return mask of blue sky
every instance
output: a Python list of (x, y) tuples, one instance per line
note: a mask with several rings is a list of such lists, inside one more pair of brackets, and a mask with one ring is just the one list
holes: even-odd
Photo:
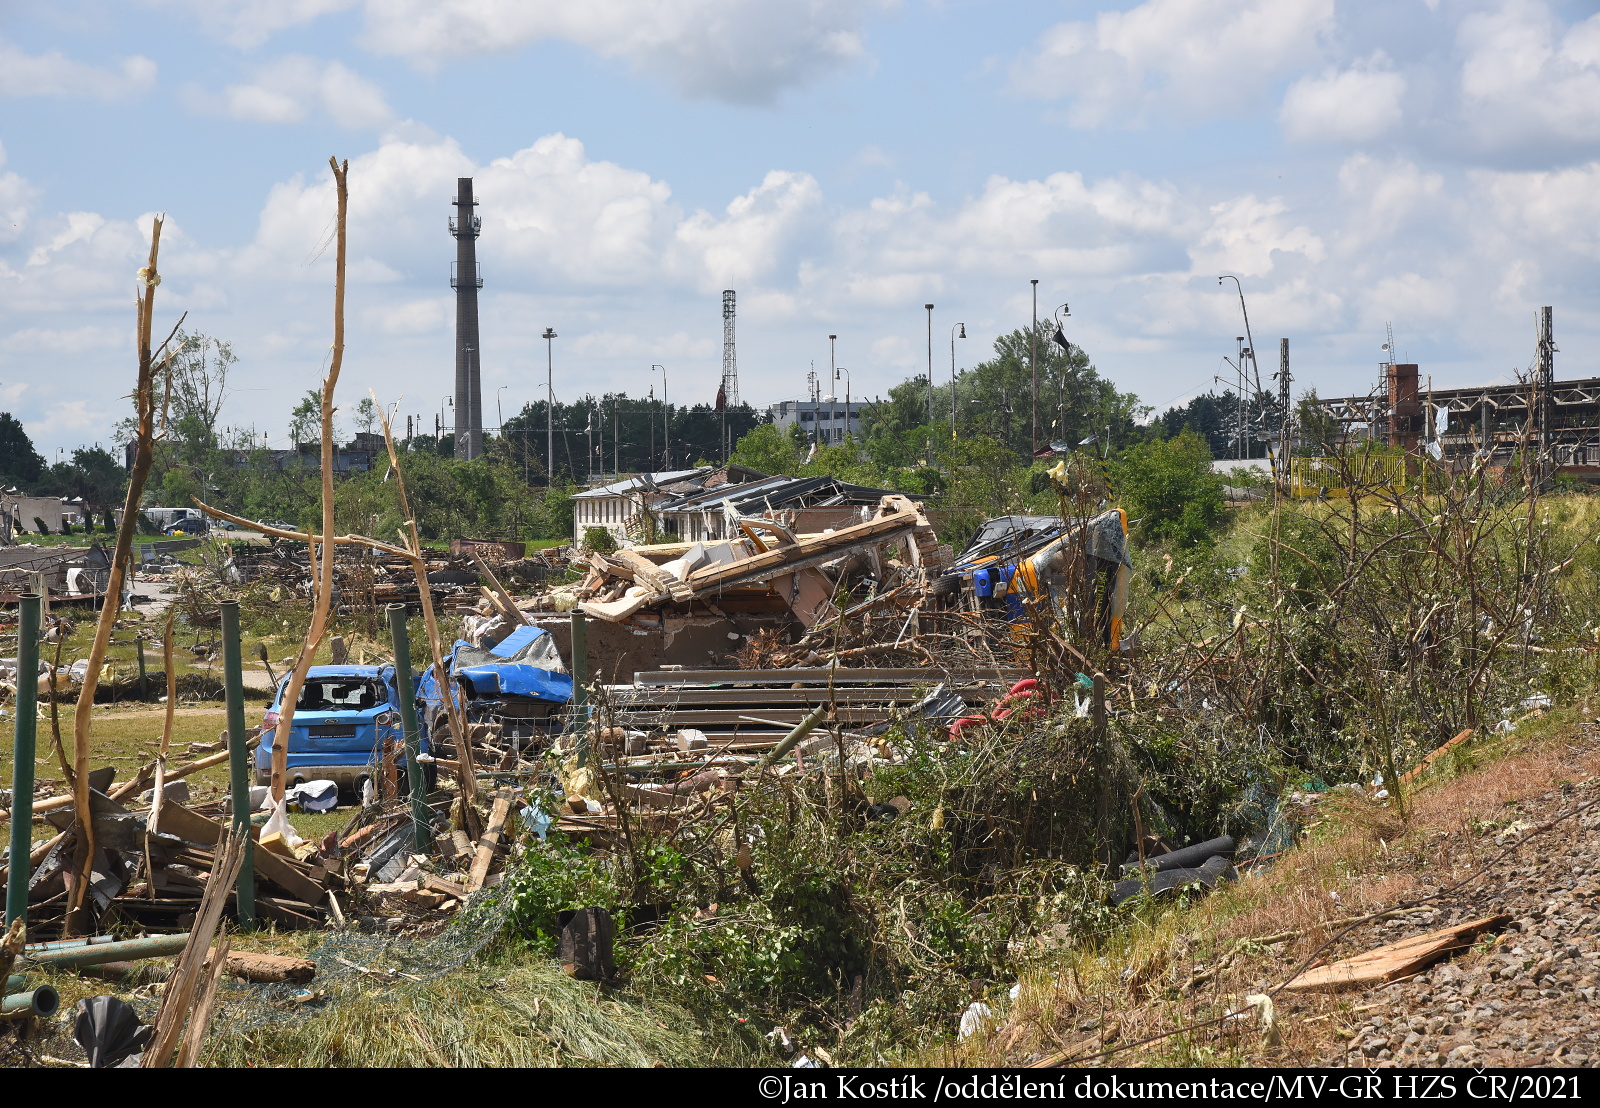
[(799, 395), (834, 332), (857, 395), (877, 393), (926, 364), (926, 301), (934, 302), (935, 372), (949, 373), (949, 327), (967, 323), (958, 365), (983, 359), (993, 335), (1026, 322), (1033, 276), (1044, 311), (1071, 302), (1071, 333), (1107, 375), (1158, 407), (1207, 387), (1240, 330), (1237, 301), (1214, 278), (1240, 274), (1263, 355), (1289, 336), (1298, 383), (1328, 394), (1367, 389), (1391, 319), (1401, 353), (1441, 385), (1499, 380), (1531, 359), (1533, 309), (1554, 304), (1561, 376), (1594, 375), (1600, 339), (1600, 18), (1593, 5), (1532, 0), (1147, 0), (1143, 3), (927, 3), (922, 0), (593, 0), (581, 5), (522, 0), (164, 0), (0, 3), (0, 405), (19, 414), (45, 454), (108, 438), (132, 378), (132, 284), (152, 212), (168, 213), (159, 314), (233, 342), (240, 359), (224, 421), (282, 439), (293, 399), (318, 383), (330, 336), (331, 258), (317, 250), (333, 210), (326, 156), (352, 160), (351, 324), (341, 397), (350, 405), (369, 388), (405, 413), (433, 413), (452, 386), (449, 200), (456, 175), (475, 175), (482, 204), (484, 421), (498, 394), (508, 415), (543, 388), (543, 327), (556, 327), (556, 396), (650, 388), (650, 363), (668, 365), (674, 401), (711, 400), (720, 366), (720, 289), (738, 289), (741, 393), (756, 405)]

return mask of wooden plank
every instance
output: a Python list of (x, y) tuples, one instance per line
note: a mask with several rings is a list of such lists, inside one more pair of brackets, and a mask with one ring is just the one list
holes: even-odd
[(835, 687), (864, 684), (881, 685), (899, 684), (932, 686), (941, 683), (958, 683), (962, 685), (993, 684), (1013, 684), (1029, 675), (1024, 670), (968, 670), (946, 673), (926, 668), (866, 668), (799, 667), (790, 669), (756, 670), (698, 669), (642, 671), (634, 672), (634, 685), (664, 687), (691, 685), (714, 685), (724, 687), (744, 687), (770, 685), (787, 686), (795, 683), (828, 685), (831, 676)]
[(509, 814), (511, 802), (508, 795), (503, 792), (496, 797), (492, 806), (488, 824), (477, 848), (477, 853), (472, 866), (467, 886), (469, 890), (476, 890), (482, 887)]
[(833, 559), (853, 547), (867, 543), (880, 544), (901, 537), (919, 526), (919, 513), (914, 510), (905, 510), (793, 544), (786, 544), (729, 564), (709, 567), (690, 574), (687, 584), (698, 595), (724, 587), (760, 579)]
[[(918, 702), (925, 693), (914, 687), (865, 687), (842, 685), (829, 692), (826, 687), (786, 688), (656, 688), (634, 689), (630, 686), (612, 686), (609, 690), (610, 701), (620, 709), (639, 710), (707, 709), (722, 706), (793, 706), (803, 709), (831, 701), (840, 705), (898, 705), (905, 708)], [(986, 703), (997, 698), (997, 686), (958, 685), (946, 689), (970, 703)]]
[(1482, 933), (1509, 922), (1511, 915), (1499, 914), (1444, 928), (1382, 946), (1339, 962), (1305, 971), (1286, 984), (1283, 988), (1294, 991), (1327, 990), (1368, 986), (1394, 980), (1419, 971), (1451, 951), (1470, 947)]
[(1400, 781), (1402, 785), (1408, 784), (1428, 769), (1434, 761), (1451, 749), (1469, 740), (1474, 732), (1470, 728), (1462, 731), (1444, 744), (1424, 757), (1418, 765), (1400, 776)]
[(286, 957), (263, 952), (231, 950), (226, 959), (226, 971), (251, 982), (280, 983), (284, 982), (303, 983), (310, 981), (315, 976), (316, 963), (308, 959)]
[[(252, 850), (255, 872), (306, 904), (314, 906), (321, 901), (326, 892), (325, 888), (300, 872), (295, 864), (265, 850)], [(157, 830), (206, 846), (214, 845), (221, 836), (223, 826), (174, 802), (168, 801), (162, 805)]]

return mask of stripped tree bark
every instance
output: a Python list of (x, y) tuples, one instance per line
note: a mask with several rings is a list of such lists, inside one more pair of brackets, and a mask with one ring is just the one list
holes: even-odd
[(377, 406), (391, 464), (395, 475), (402, 513), (409, 533), (402, 533), (401, 538), (406, 544), (417, 581), (422, 609), (433, 659), (435, 682), (446, 708), (457, 750), (457, 775), (464, 800), (469, 804), (477, 800), (476, 764), (471, 745), (470, 729), (467, 724), (463, 707), (458, 703), (454, 689), (450, 687), (443, 662), (441, 641), (433, 608), (431, 590), (414, 515), (410, 508), (402, 470), (394, 444), (389, 411), (381, 405)]
[[(327, 628), (333, 588), (333, 542), (327, 540), (334, 533), (333, 454), (333, 398), (341, 368), (344, 349), (344, 303), (346, 258), (347, 182), (348, 163), (330, 157), (337, 197), (334, 323), (334, 338), (329, 369), (321, 385), (321, 418), (322, 533), (311, 551), (312, 567), (317, 571), (312, 620), (304, 639), (284, 691), (273, 743), (271, 766), (271, 794), (274, 802), (282, 802), (286, 782), (288, 741), (297, 702), (316, 651)], [(320, 546), (323, 555), (318, 563), (316, 548)]]
[(154, 762), (154, 792), (145, 835), (147, 884), (149, 900), (158, 897), (154, 878), (155, 868), (151, 854), (151, 837), (159, 825), (166, 781), (166, 760), (173, 730), (177, 690), (172, 644), (174, 629), (174, 613), (169, 609), (163, 640), (163, 659), (167, 689), (167, 701), (162, 735)]
[(143, 491), (153, 461), (154, 381), (157, 368), (151, 346), (155, 290), (160, 282), (157, 266), (163, 217), (154, 217), (147, 266), (138, 272), (136, 343), (138, 370), (133, 398), (136, 412), (135, 451), (106, 591), (75, 710), (73, 774), (75, 863), (64, 933), (71, 936), (78, 925), (88, 887), (95, 848), (90, 802), (89, 771), (92, 711), (101, 670), (120, 609), (123, 588)]

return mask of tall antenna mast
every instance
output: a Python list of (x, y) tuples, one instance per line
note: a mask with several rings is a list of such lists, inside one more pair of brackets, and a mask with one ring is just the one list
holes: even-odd
[(735, 290), (729, 289), (722, 292), (723, 336), (722, 379), (718, 406), (722, 415), (723, 459), (725, 463), (729, 453), (727, 422), (727, 408), (739, 405), (735, 338)]
[(1392, 322), (1386, 322), (1386, 340), (1383, 348), (1386, 354), (1385, 365), (1391, 365), (1395, 364), (1395, 345), (1393, 334)]

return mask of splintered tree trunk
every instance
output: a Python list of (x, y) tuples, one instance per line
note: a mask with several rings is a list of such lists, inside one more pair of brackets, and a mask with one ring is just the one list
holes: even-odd
[(138, 364), (136, 385), (133, 395), (136, 412), (135, 452), (108, 582), (75, 711), (73, 773), (75, 855), (74, 877), (64, 929), (69, 936), (79, 924), (95, 851), (90, 801), (89, 774), (92, 709), (100, 675), (118, 613), (143, 491), (153, 460), (154, 424), (154, 378), (158, 368), (152, 355), (151, 340), (155, 290), (160, 281), (157, 266), (163, 218), (158, 216), (153, 219), (147, 267), (138, 273), (141, 284), (137, 299), (136, 345)]
[[(312, 620), (283, 694), (280, 716), (273, 742), (271, 769), (271, 795), (276, 802), (284, 796), (288, 739), (296, 705), (316, 651), (328, 626), (333, 588), (334, 550), (333, 435), (334, 394), (342, 364), (344, 349), (344, 308), (348, 193), (347, 188), (348, 163), (330, 157), (337, 194), (334, 320), (334, 338), (329, 370), (321, 385), (321, 464), (322, 528), (320, 539), (313, 548), (313, 566), (317, 571), (317, 583)], [(315, 554), (320, 549), (320, 562)]]

